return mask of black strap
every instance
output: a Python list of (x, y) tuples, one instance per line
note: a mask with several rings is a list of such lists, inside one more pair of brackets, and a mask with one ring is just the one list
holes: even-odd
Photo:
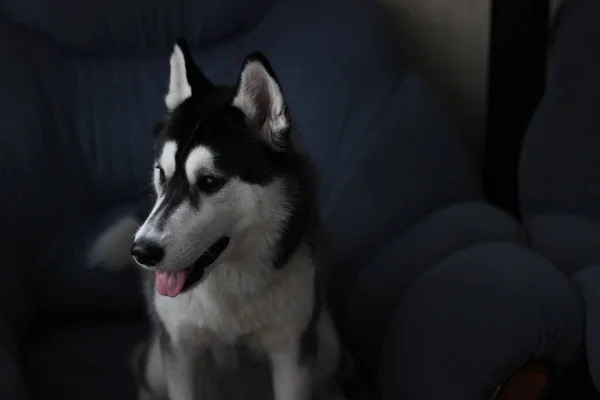
[(492, 11), (488, 87), (488, 110), (483, 172), (485, 194), (489, 201), (519, 217), (518, 186), (518, 168), (522, 141), (531, 118), (545, 89), (549, 4), (549, 0), (492, 0)]

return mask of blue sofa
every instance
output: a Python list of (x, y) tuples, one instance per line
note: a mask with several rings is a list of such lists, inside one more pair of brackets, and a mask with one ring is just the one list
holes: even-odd
[(4, 236), (0, 244), (4, 285), (0, 293), (0, 399), (133, 399), (134, 391), (128, 360), (131, 347), (146, 334), (147, 325), (136, 271), (109, 272), (87, 267), (84, 255), (99, 232), (126, 212), (143, 209), (148, 203), (142, 194), (150, 181), (152, 126), (162, 111), (170, 50), (177, 35), (187, 37), (197, 61), (210, 79), (218, 83), (233, 83), (245, 54), (258, 48), (268, 56), (284, 88), (293, 118), (322, 175), (320, 202), (331, 241), (331, 264), (335, 271), (329, 295), (336, 321), (374, 398), (414, 400), (451, 399), (487, 399), (515, 371), (537, 358), (564, 365), (578, 357), (582, 338), (581, 298), (565, 276), (549, 262), (526, 248), (523, 231), (511, 217), (483, 201), (478, 174), (439, 98), (421, 78), (404, 72), (381, 6), (373, 0), (206, 0), (202, 1), (112, 0), (84, 3), (73, 0), (5, 0), (0, 5), (0, 212)]
[(586, 315), (585, 346), (591, 374), (596, 387), (600, 389), (600, 160), (598, 155), (600, 144), (600, 2), (593, 0), (570, 0), (560, 9), (552, 34), (550, 72), (547, 90), (531, 122), (524, 141), (520, 167), (520, 193), (526, 228), (532, 248), (552, 262), (577, 286)]

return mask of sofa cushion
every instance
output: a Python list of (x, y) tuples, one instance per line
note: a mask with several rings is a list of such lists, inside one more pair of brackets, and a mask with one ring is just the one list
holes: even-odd
[(600, 220), (581, 215), (567, 214), (533, 214), (527, 217), (526, 225), (531, 246), (551, 261), (564, 272), (566, 276), (571, 277), (580, 270), (595, 264), (600, 264)]
[(153, 0), (135, 0), (131, 1), (105, 0), (100, 2), (84, 3), (74, 0), (55, 0), (51, 1), (37, 0), (7, 0), (0, 5), (0, 15), (25, 29), (35, 31), (45, 40), (76, 53), (98, 56), (108, 56), (129, 57), (133, 55), (144, 56), (161, 54), (172, 46), (174, 36), (184, 36), (197, 46), (209, 46), (224, 41), (253, 27), (273, 6), (274, 0), (172, 0), (168, 2)]
[(586, 307), (587, 341), (588, 356), (594, 381), (600, 383), (599, 348), (594, 337), (598, 335), (598, 302), (595, 293), (598, 289), (597, 266), (600, 261), (600, 165), (597, 158), (600, 147), (600, 119), (598, 111), (600, 100), (600, 2), (593, 0), (571, 0), (564, 3), (557, 16), (552, 32), (550, 70), (547, 89), (533, 117), (524, 142), (520, 170), (520, 189), (521, 203), (532, 247), (556, 265), (578, 285)]
[(532, 360), (545, 360), (553, 362), (560, 368), (579, 358), (583, 335), (583, 311), (580, 297), (573, 286), (551, 263), (524, 247), (511, 243), (492, 243), (488, 242), (469, 247), (446, 258), (423, 274), (410, 288), (396, 311), (382, 347), (379, 379), (383, 399), (429, 400), (434, 399), (490, 399), (498, 386), (508, 379), (513, 372)]
[(334, 269), (334, 277), (331, 289), (331, 298), (335, 305), (347, 300), (345, 295), (362, 269), (371, 263), (378, 251), (403, 233), (431, 212), (458, 202), (467, 201), (481, 197), (476, 174), (451, 120), (439, 98), (423, 80), (414, 76), (409, 76), (400, 84), (396, 86), (364, 132), (360, 140), (344, 159), (344, 163), (335, 170), (335, 178), (324, 182), (326, 194), (322, 206), (326, 227), (330, 237), (331, 263)]
[[(27, 372), (30, 386), (49, 398), (83, 398), (77, 387), (69, 387), (71, 374), (80, 368), (82, 375), (76, 381), (98, 389), (89, 396), (130, 398), (123, 358), (134, 338), (142, 333), (119, 320), (143, 313), (134, 273), (112, 274), (84, 268), (84, 250), (95, 235), (121, 212), (118, 207), (142, 201), (151, 174), (151, 129), (164, 110), (163, 98), (167, 83), (171, 42), (179, 35), (188, 35), (197, 61), (215, 84), (234, 84), (245, 56), (254, 49), (264, 51), (276, 71), (301, 138), (322, 175), (320, 199), (327, 227), (332, 235), (333, 264), (342, 289), (351, 284), (383, 243), (388, 243), (434, 210), (481, 196), (477, 177), (441, 101), (422, 79), (407, 75), (401, 66), (389, 27), (383, 22), (380, 5), (372, 0), (252, 2), (254, 9), (214, 3), (216, 13), (193, 19), (194, 9), (207, 4), (179, 2), (173, 14), (160, 12), (164, 4), (131, 0), (93, 5), (87, 11), (65, 0), (48, 3), (5, 1), (0, 7), (0, 58), (8, 60), (0, 77), (1, 129), (0, 144), (1, 210), (13, 237), (2, 244), (2, 251), (10, 256), (8, 267), (16, 282), (0, 309), (1, 348), (9, 357), (0, 359), (0, 368)], [(25, 390), (16, 378), (0, 386), (25, 397)], [(27, 338), (35, 332), (32, 351), (26, 354), (18, 339)], [(26, 298), (13, 308), (14, 295)], [(36, 311), (37, 325), (31, 325), (32, 309)], [(97, 346), (119, 341), (114, 348)], [(114, 373), (114, 386), (107, 384)], [(80, 20), (70, 18), (77, 12)]]
[[(521, 243), (523, 239), (519, 226), (511, 216), (483, 202), (471, 201), (454, 203), (430, 213), (394, 239), (388, 238), (380, 243), (376, 255), (370, 259), (352, 284), (347, 287), (345, 293), (347, 299), (341, 319), (346, 335), (353, 349), (375, 373), (383, 340), (395, 312), (411, 285), (430, 269), (455, 253), (480, 243), (495, 242)], [(369, 329), (361, 329), (368, 325)]]
[(600, 147), (600, 120), (597, 106), (600, 102), (600, 2), (593, 0), (572, 0), (565, 3), (556, 21), (551, 57), (551, 65), (547, 90), (533, 117), (524, 141), (520, 169), (520, 192), (523, 215), (536, 213), (571, 213), (600, 219), (600, 165), (597, 154)]
[[(30, 126), (25, 136), (6, 135), (4, 147), (28, 173), (35, 171), (39, 174), (22, 178), (30, 180), (40, 178), (55, 189), (46, 188), (47, 206), (36, 213), (47, 213), (46, 226), (66, 218), (65, 210), (103, 208), (135, 198), (148, 185), (151, 160), (151, 129), (164, 111), (163, 99), (168, 77), (169, 57), (176, 33), (163, 30), (169, 15), (158, 14), (151, 25), (138, 27), (143, 40), (151, 43), (154, 36), (162, 35), (169, 44), (156, 53), (142, 46), (126, 56), (94, 52), (92, 43), (87, 54), (34, 32), (44, 32), (45, 17), (53, 24), (67, 27), (72, 25), (70, 20), (58, 20), (58, 11), (40, 14), (35, 26), (23, 26), (14, 16), (12, 10), (6, 17), (10, 20), (4, 28), (7, 42), (3, 58), (15, 60), (16, 75), (23, 75), (23, 79), (7, 83), (7, 99), (15, 92), (14, 97), (25, 97), (35, 107), (28, 119), (13, 120), (6, 131), (20, 131)], [(269, 10), (253, 28), (212, 46), (192, 43), (194, 56), (205, 72), (216, 84), (234, 84), (245, 55), (257, 49), (266, 53), (281, 81), (294, 121), (323, 175), (324, 189), (336, 177), (360, 141), (370, 134), (369, 125), (387, 99), (394, 94), (405, 76), (385, 24), (379, 24), (379, 7), (369, 0), (329, 2), (287, 0), (280, 2)], [(103, 44), (110, 48), (128, 38), (126, 32), (109, 30)], [(7, 113), (22, 114), (21, 103), (13, 104), (7, 100)], [(112, 21), (112, 8), (97, 10), (103, 21)], [(7, 8), (28, 9), (20, 2), (8, 2)], [(185, 14), (177, 14), (188, 26), (195, 26), (195, 21), (187, 21)], [(28, 151), (36, 156), (28, 163), (22, 160)], [(152, 1), (144, 5), (155, 11)], [(138, 2), (123, 2), (125, 8)], [(139, 8), (135, 15), (145, 15)]]
[[(478, 183), (467, 155), (439, 98), (420, 78), (406, 75), (399, 62), (392, 35), (381, 18), (379, 5), (368, 0), (329, 2), (288, 0), (272, 6), (253, 28), (212, 46), (192, 45), (197, 61), (214, 82), (234, 84), (246, 53), (258, 48), (265, 53), (276, 70), (302, 140), (322, 175), (320, 198), (328, 227), (334, 239), (332, 263), (352, 276), (379, 241), (403, 231), (428, 212), (451, 202), (480, 196)], [(76, 254), (100, 225), (103, 211), (139, 198), (149, 183), (152, 153), (151, 128), (164, 110), (163, 99), (167, 81), (170, 49), (164, 48), (158, 55), (143, 47), (125, 57), (104, 53), (90, 42), (88, 54), (62, 44), (53, 35), (59, 30), (60, 11), (28, 16), (44, 36), (32, 32), (19, 18), (25, 18), (20, 3), (10, 2), (4, 6), (14, 23), (6, 26), (5, 56), (23, 65), (16, 72), (22, 86), (7, 81), (7, 99), (13, 91), (18, 99), (25, 94), (23, 102), (7, 103), (6, 112), (35, 105), (35, 112), (27, 119), (11, 120), (0, 159), (17, 159), (10, 174), (19, 176), (19, 182), (37, 182), (22, 202), (8, 202), (27, 217), (15, 225), (37, 259), (32, 260), (44, 277), (61, 269), (60, 280), (37, 279), (44, 297), (57, 298), (55, 293), (96, 293), (88, 286), (104, 280), (78, 271), (82, 254)], [(169, 39), (173, 32), (161, 30), (171, 16), (160, 14), (162, 19), (137, 28), (147, 41), (160, 34)], [(117, 46), (110, 39), (128, 38), (126, 30), (96, 31), (107, 47)], [(109, 21), (121, 21), (108, 7), (95, 10)], [(145, 5), (150, 16), (158, 6), (151, 2)], [(44, 197), (44, 207), (37, 207), (32, 199)], [(96, 15), (83, 14), (94, 28)], [(54, 29), (47, 33), (46, 18)], [(58, 300), (51, 300), (45, 305), (58, 304)], [(189, 26), (194, 24), (178, 14)], [(345, 228), (351, 220), (354, 229)], [(36, 155), (29, 161), (28, 152)]]
[(600, 315), (600, 278), (600, 263), (591, 264), (586, 268), (581, 269), (578, 273), (573, 276), (574, 280), (583, 294), (586, 308), (585, 312), (586, 316), (585, 342), (587, 353), (587, 358), (591, 376), (596, 388), (600, 388), (600, 320), (597, 315)]

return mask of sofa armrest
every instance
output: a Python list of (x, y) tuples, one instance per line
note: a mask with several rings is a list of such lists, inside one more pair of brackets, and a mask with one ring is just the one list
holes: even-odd
[(551, 263), (524, 247), (509, 243), (483, 243), (468, 248), (447, 258), (432, 268), (411, 286), (398, 308), (387, 332), (381, 355), (379, 380), (383, 399), (407, 398), (412, 400), (447, 399), (490, 399), (497, 390), (513, 373), (534, 360), (549, 361), (561, 368), (580, 358), (582, 354), (584, 317), (581, 298), (574, 287)]
[(597, 183), (600, 179), (600, 168), (596, 150), (600, 148), (599, 121), (597, 106), (600, 102), (600, 2), (593, 0), (572, 0), (564, 3), (555, 24), (551, 60), (551, 70), (546, 91), (530, 123), (522, 148), (519, 173), (520, 179), (519, 190), (523, 215), (527, 216), (537, 213), (551, 213), (564, 212), (600, 218), (600, 191)]
[(600, 264), (600, 221), (592, 217), (564, 212), (560, 213), (533, 213), (526, 217), (525, 223), (531, 247), (552, 262), (566, 275), (570, 277), (588, 266)]
[[(524, 239), (520, 227), (510, 215), (481, 201), (467, 201), (455, 203), (439, 209), (423, 218), (397, 237), (382, 242), (377, 255), (368, 262), (352, 284), (347, 286), (342, 297), (344, 304), (343, 312), (338, 316), (344, 325), (348, 339), (363, 362), (376, 363), (388, 326), (391, 322), (395, 312), (411, 285), (436, 265), (455, 253), (480, 243), (495, 242), (520, 243)], [(370, 326), (368, 330), (361, 329), (364, 326)]]

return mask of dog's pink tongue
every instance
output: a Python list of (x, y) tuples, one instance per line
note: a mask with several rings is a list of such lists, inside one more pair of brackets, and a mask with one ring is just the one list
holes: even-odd
[(188, 273), (187, 269), (172, 272), (170, 271), (156, 271), (155, 278), (155, 285), (157, 290), (160, 294), (164, 296), (175, 297), (180, 294), (185, 284)]

